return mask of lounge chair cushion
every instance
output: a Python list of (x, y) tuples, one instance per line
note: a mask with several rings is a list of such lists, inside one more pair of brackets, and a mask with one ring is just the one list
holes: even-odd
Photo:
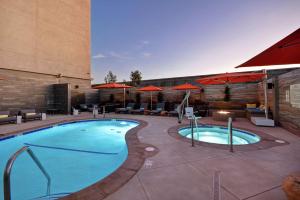
[(256, 108), (256, 104), (246, 104), (246, 108)]
[(31, 116), (36, 115), (36, 113), (26, 113), (26, 116)]
[(7, 115), (0, 115), (0, 118), (7, 118), (9, 116)]

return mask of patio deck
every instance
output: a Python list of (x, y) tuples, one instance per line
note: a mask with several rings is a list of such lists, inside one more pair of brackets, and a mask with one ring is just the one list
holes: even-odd
[[(237, 126), (266, 133), (290, 143), (288, 145), (278, 146), (262, 150), (244, 151), (231, 153), (227, 150), (217, 149), (209, 147), (199, 146), (191, 147), (190, 143), (185, 142), (172, 137), (168, 133), (168, 129), (173, 126), (177, 126), (177, 119), (169, 117), (145, 116), (107, 114), (107, 118), (111, 117), (115, 118), (119, 117), (123, 118), (140, 119), (148, 122), (147, 126), (138, 132), (138, 136), (141, 142), (151, 144), (155, 146), (159, 149), (159, 153), (145, 161), (144, 165), (134, 177), (126, 184), (117, 191), (106, 198), (106, 200), (187, 200), (199, 199), (207, 200), (212, 198), (213, 173), (216, 171), (221, 171), (221, 200), (230, 200), (247, 199), (252, 200), (275, 199), (282, 200), (287, 199), (281, 188), (282, 180), (289, 174), (300, 170), (300, 138), (279, 127), (274, 128), (266, 127), (257, 127), (253, 125), (246, 119), (239, 118), (233, 123), (233, 127)], [(17, 132), (22, 130), (59, 122), (68, 119), (81, 119), (93, 117), (89, 114), (83, 114), (79, 116), (51, 116), (45, 121), (39, 121), (29, 122), (19, 125), (0, 125), (0, 134), (11, 132)], [(204, 123), (217, 123), (210, 118), (205, 118), (200, 120)]]

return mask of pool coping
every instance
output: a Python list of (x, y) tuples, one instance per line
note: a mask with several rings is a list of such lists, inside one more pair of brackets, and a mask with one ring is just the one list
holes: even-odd
[[(242, 145), (233, 145), (233, 151), (250, 151), (268, 149), (273, 147), (280, 146), (288, 145), (290, 143), (285, 140), (272, 136), (262, 131), (255, 130), (243, 127), (244, 126), (234, 125), (233, 129), (236, 129), (256, 134), (260, 137), (260, 141), (252, 144)], [(181, 129), (189, 126), (189, 124), (181, 124), (172, 127), (168, 129), (168, 134), (174, 138), (178, 139), (178, 140), (186, 142), (191, 143), (191, 139), (183, 136), (177, 132)], [(194, 140), (194, 144), (199, 145), (204, 147), (215, 148), (225, 150), (230, 150), (230, 145), (220, 144), (209, 143), (200, 141)], [(227, 126), (222, 123), (206, 123), (200, 125), (213, 126), (221, 126), (225, 127)], [(279, 143), (274, 141), (276, 140), (281, 140), (285, 142), (286, 143)]]
[[(140, 124), (126, 132), (125, 138), (128, 149), (128, 157), (120, 167), (115, 171), (109, 175), (105, 178), (87, 187), (58, 199), (63, 200), (75, 200), (82, 199), (97, 200), (101, 200), (105, 198), (116, 191), (130, 180), (139, 170), (143, 165), (146, 158), (151, 157), (155, 155), (159, 152), (159, 149), (153, 145), (140, 142), (138, 136), (138, 132), (149, 124), (145, 121), (137, 119), (117, 118), (96, 118), (86, 117), (88, 118), (73, 119), (66, 119), (56, 122), (29, 128), (23, 130), (13, 131), (6, 134), (2, 137), (0, 137), (1, 140), (11, 138), (23, 134), (34, 133), (35, 131), (52, 127), (56, 125), (85, 121), (92, 121), (96, 120), (101, 121), (110, 120), (114, 119), (117, 120), (134, 121)], [(144, 150), (147, 147), (153, 147), (155, 151), (149, 152)]]

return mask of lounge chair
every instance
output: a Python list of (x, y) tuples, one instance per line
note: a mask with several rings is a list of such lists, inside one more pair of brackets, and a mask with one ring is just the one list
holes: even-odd
[(88, 111), (88, 105), (86, 104), (81, 104), (79, 105), (79, 109), (82, 113), (84, 111)]
[(139, 109), (131, 110), (130, 113), (135, 114), (143, 114), (146, 109), (147, 111), (148, 105), (148, 103), (143, 103), (141, 104)]
[(159, 103), (156, 105), (156, 109), (155, 110), (151, 110), (150, 113), (152, 115), (157, 115), (161, 114), (162, 111), (164, 111), (165, 105), (165, 103)]
[(126, 107), (127, 108), (116, 108), (116, 111), (114, 112), (119, 113), (130, 113), (133, 109), (135, 105), (135, 103), (128, 103)]
[(10, 111), (0, 111), (0, 124), (7, 123), (15, 123), (17, 122), (17, 118), (16, 116), (12, 116), (10, 113)]
[(42, 119), (42, 114), (40, 113), (38, 113), (34, 110), (36, 109), (24, 109), (26, 110), (21, 110), (20, 113), (21, 114), (23, 119), (25, 122), (30, 120), (34, 120), (38, 119), (38, 120)]
[(171, 116), (178, 116), (178, 114), (177, 107), (181, 104), (175, 104), (174, 106), (174, 110), (168, 112), (168, 115)]
[(203, 103), (196, 104), (194, 107), (195, 112), (196, 116), (207, 117), (209, 114), (209, 108), (208, 103), (202, 102)]
[(87, 106), (87, 110), (90, 112), (93, 112), (94, 109), (98, 109), (99, 110), (98, 104), (91, 104)]

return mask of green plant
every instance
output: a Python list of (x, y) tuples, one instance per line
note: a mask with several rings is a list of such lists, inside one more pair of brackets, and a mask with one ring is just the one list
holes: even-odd
[(141, 94), (140, 93), (136, 93), (136, 104), (140, 104), (141, 100)]
[(159, 103), (163, 102), (164, 100), (164, 96), (162, 92), (158, 92), (157, 99)]
[(224, 101), (228, 102), (229, 100), (230, 102), (230, 90), (229, 86), (226, 86), (224, 92), (225, 96), (224, 94)]
[(115, 99), (114, 96), (114, 94), (110, 94), (110, 103), (113, 103)]

